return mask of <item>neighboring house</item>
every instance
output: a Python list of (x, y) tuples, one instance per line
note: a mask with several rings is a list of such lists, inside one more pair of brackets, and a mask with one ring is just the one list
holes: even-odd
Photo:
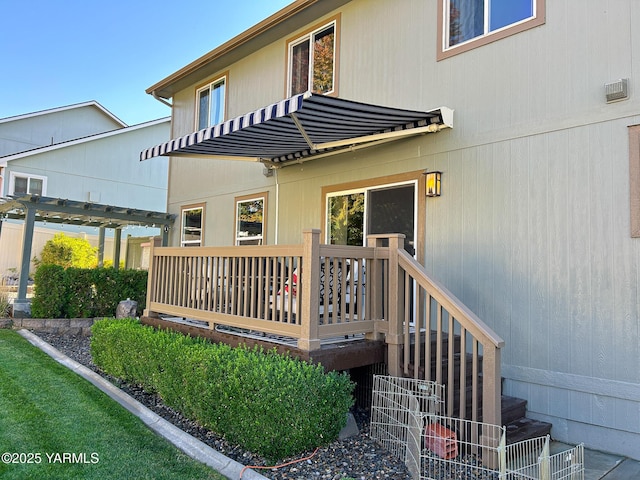
[[(367, 233), (402, 232), (409, 240), (406, 246), (427, 269), (505, 341), (501, 356), (504, 393), (528, 399), (529, 416), (553, 423), (552, 437), (640, 459), (640, 243), (640, 47), (632, 29), (640, 20), (640, 4), (634, 0), (603, 2), (595, 0), (487, 2), (495, 7), (473, 11), (472, 2), (408, 0), (299, 0), (146, 90), (173, 103), (172, 132), (179, 140), (144, 151), (141, 157), (170, 156), (168, 211), (181, 217), (181, 226), (171, 232), (171, 245), (299, 244), (303, 228), (320, 228), (325, 243), (362, 244)], [(269, 124), (264, 117), (291, 107), (282, 100), (308, 90), (331, 97), (337, 103), (312, 101), (313, 135), (352, 125), (363, 126), (364, 116), (348, 119), (345, 99), (373, 105), (373, 112), (392, 114), (382, 106), (426, 112), (445, 106), (455, 110), (453, 127), (434, 134), (412, 135), (374, 145), (360, 143), (346, 150), (327, 148), (319, 154), (300, 146), (293, 157), (268, 152), (296, 120), (272, 132), (244, 125)], [(442, 196), (425, 198), (425, 171), (442, 171)], [(222, 131), (204, 128), (233, 118)]]
[[(164, 118), (128, 127), (96, 102), (79, 104), (0, 120), (0, 152), (11, 152), (0, 157), (0, 191), (3, 197), (31, 195), (160, 212), (166, 211), (168, 161), (145, 163), (139, 161), (139, 150), (151, 143), (165, 141), (170, 137), (170, 118)], [(19, 269), (21, 261), (22, 224), (6, 221), (0, 237), (0, 275), (6, 275), (9, 270)], [(35, 231), (32, 256), (37, 256), (44, 243), (59, 230), (73, 236), (84, 236), (97, 246), (100, 230), (93, 226), (77, 226), (38, 222)], [(142, 236), (157, 235), (160, 229), (129, 227), (121, 233), (125, 235)], [(113, 232), (106, 228), (105, 259), (111, 259)]]
[(15, 116), (0, 119), (0, 157), (41, 147), (55, 144), (128, 126), (94, 100), (82, 103)]

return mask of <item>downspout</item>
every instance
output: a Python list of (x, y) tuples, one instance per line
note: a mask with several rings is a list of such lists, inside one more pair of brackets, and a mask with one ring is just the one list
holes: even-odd
[(278, 173), (278, 169), (274, 167), (275, 187), (275, 197), (276, 195), (275, 204), (275, 237), (274, 241), (275, 245), (278, 245), (279, 229), (279, 188)]
[(150, 92), (152, 93), (151, 94), (155, 99), (171, 108), (172, 108), (172, 104), (170, 103), (164, 99), (158, 96), (155, 91)]

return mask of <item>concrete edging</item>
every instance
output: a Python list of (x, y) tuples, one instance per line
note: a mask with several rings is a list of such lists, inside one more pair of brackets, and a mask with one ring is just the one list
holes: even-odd
[[(243, 465), (227, 457), (194, 437), (183, 431), (150, 410), (143, 405), (96, 373), (68, 357), (30, 331), (22, 329), (17, 332), (33, 345), (41, 349), (59, 363), (73, 371), (91, 383), (139, 418), (153, 431), (167, 440), (190, 457), (207, 465), (231, 480), (238, 480), (243, 469)], [(254, 470), (246, 469), (242, 475), (242, 480), (269, 480)]]

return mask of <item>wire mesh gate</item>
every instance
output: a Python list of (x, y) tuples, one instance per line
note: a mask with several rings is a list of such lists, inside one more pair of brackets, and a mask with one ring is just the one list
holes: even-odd
[(406, 465), (413, 479), (422, 480), (466, 479), (479, 480), (584, 480), (584, 445), (552, 455), (550, 453), (549, 436), (506, 445), (506, 429), (500, 426), (443, 416), (444, 386), (434, 382), (379, 375), (375, 375), (372, 399), (371, 422), (371, 436)]

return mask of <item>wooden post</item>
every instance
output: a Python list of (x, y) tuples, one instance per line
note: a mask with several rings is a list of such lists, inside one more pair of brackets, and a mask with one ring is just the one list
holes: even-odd
[[(375, 320), (383, 320), (382, 300), (383, 296), (382, 279), (382, 273), (381, 260), (374, 258), (367, 266), (367, 274), (366, 295), (367, 309), (369, 310), (371, 318)], [(367, 239), (367, 246), (377, 248), (382, 247), (382, 239), (378, 236), (369, 235)]]
[[(366, 279), (364, 300), (365, 310), (368, 314), (368, 318), (378, 321), (383, 321), (383, 310), (382, 305), (383, 293), (383, 289), (381, 260), (378, 260), (374, 254), (374, 259), (366, 261)], [(382, 238), (377, 235), (369, 235), (367, 238), (367, 247), (377, 248), (382, 246)], [(365, 334), (365, 339), (369, 340), (378, 341), (383, 341), (386, 330), (380, 332), (377, 327), (374, 332)]]
[(483, 422), (501, 426), (501, 349), (491, 345), (483, 345), (483, 355), (482, 359), (483, 377)]
[(148, 317), (160, 317), (157, 313), (151, 311), (150, 305), (153, 299), (155, 301), (155, 285), (156, 283), (155, 278), (157, 274), (155, 270), (154, 251), (154, 241), (150, 241), (150, 246), (149, 259), (148, 276), (147, 287), (146, 304), (146, 308), (144, 309), (143, 316)]
[(301, 328), (301, 337), (298, 341), (298, 347), (303, 350), (308, 351), (320, 349), (321, 343), (319, 336), (319, 293), (320, 271), (320, 229), (308, 229), (303, 231), (303, 254), (298, 283), (299, 306), (297, 312)]
[(386, 341), (388, 345), (388, 364), (389, 374), (393, 376), (402, 376), (402, 368), (401, 347), (404, 341), (403, 331), (404, 309), (404, 283), (400, 277), (400, 271), (398, 261), (398, 252), (401, 247), (403, 249), (405, 234), (393, 234), (389, 236), (389, 254), (388, 279), (389, 299), (388, 314), (389, 330), (387, 334)]
[[(501, 349), (492, 345), (483, 345), (483, 417), (482, 422), (487, 424), (502, 426), (501, 419), (501, 378), (500, 373)], [(499, 459), (496, 453), (496, 448), (499, 444), (501, 438), (492, 438), (493, 433), (488, 434), (489, 431), (493, 432), (493, 429), (483, 429), (481, 440), (482, 445), (488, 446), (488, 449), (483, 449), (483, 465), (489, 468), (494, 469), (498, 468)]]

